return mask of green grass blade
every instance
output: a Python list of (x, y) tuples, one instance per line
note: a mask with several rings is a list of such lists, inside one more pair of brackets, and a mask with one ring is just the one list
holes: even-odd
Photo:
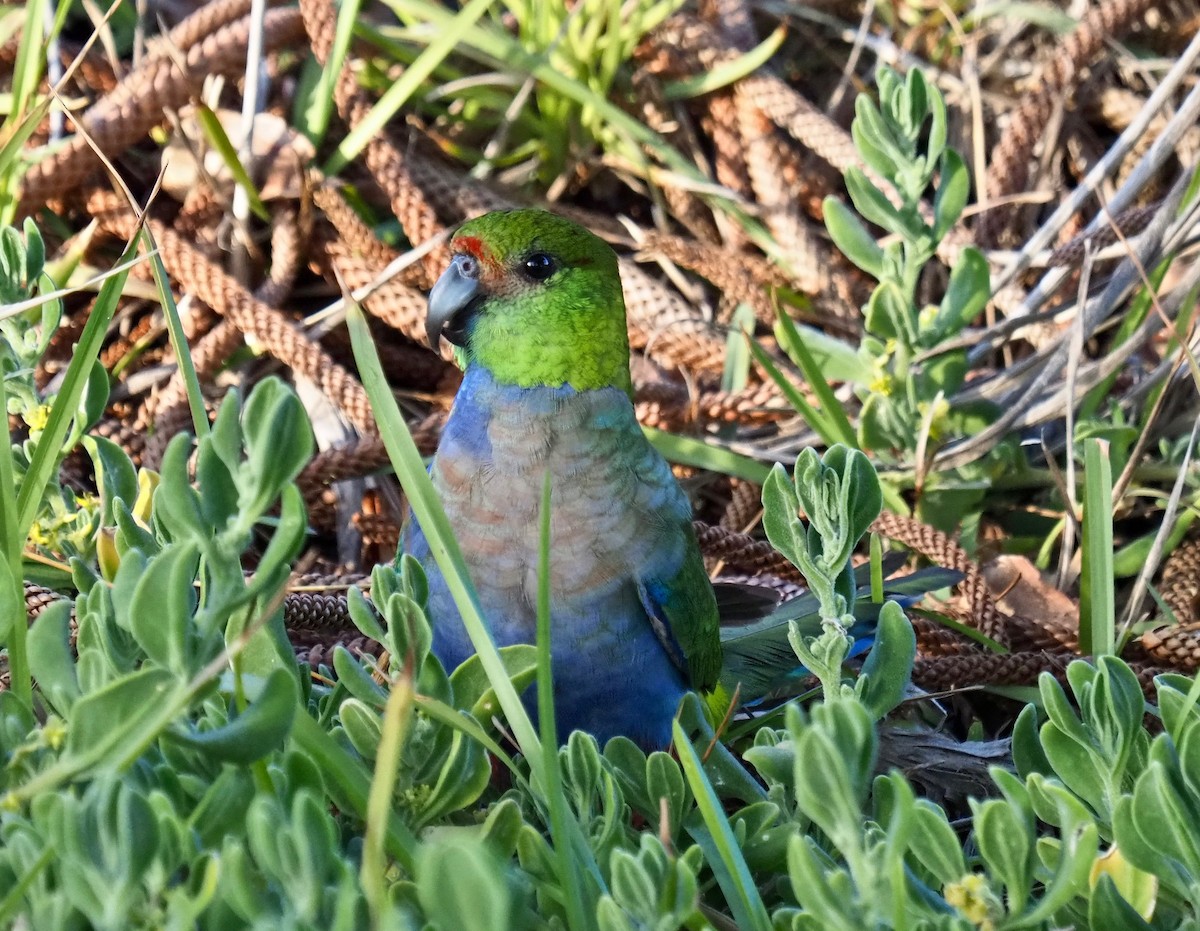
[[(23, 543), (18, 533), (19, 524), (12, 456), (12, 438), (6, 422), (6, 439), (0, 452), (0, 552), (11, 566), (20, 565)], [(0, 410), (7, 410), (7, 396), (4, 379), (0, 376)]]
[(749, 347), (756, 359), (780, 389), (785, 398), (815, 432), (819, 435), (826, 446), (830, 446), (837, 442), (837, 431), (831, 420), (819, 409), (811, 404), (791, 382), (785, 377), (780, 369), (756, 340), (750, 340)]
[[(0, 306), (0, 321), (41, 307), (46, 303), (97, 288), (109, 278), (131, 269), (149, 256), (134, 255), (128, 261), (115, 264), (112, 268), (100, 272), (77, 286), (40, 291), (36, 296), (25, 300)], [(45, 277), (48, 283), (58, 280), (66, 280), (74, 270), (70, 258), (63, 264), (48, 262)]]
[[(1160, 531), (1143, 534), (1117, 549), (1114, 553), (1114, 578), (1128, 578), (1137, 575), (1146, 564)], [(1184, 507), (1176, 517), (1163, 547), (1163, 553), (1170, 554), (1180, 545), (1195, 521), (1197, 515), (1194, 509), (1200, 504), (1195, 498), (1184, 503)]]
[(303, 114), (298, 114), (298, 122), (306, 136), (318, 147), (323, 140), (335, 107), (335, 86), (346, 58), (361, 6), (361, 0), (345, 0), (339, 7), (334, 39), (329, 56), (311, 93)]
[(738, 304), (731, 318), (726, 343), (725, 362), (722, 375), (721, 390), (732, 393), (744, 389), (748, 381), (750, 366), (750, 355), (747, 343), (752, 337), (756, 323), (753, 310), (748, 304)]
[(44, 29), (48, 0), (31, 0), (25, 4), (25, 19), (12, 75), (12, 101), (10, 113), (19, 119), (24, 115), (41, 81), (43, 70), (43, 56), (46, 48)]
[(537, 650), (537, 695), (539, 723), (552, 807), (561, 789), (561, 774), (558, 769), (556, 717), (554, 708), (550, 619), (551, 614), (550, 575), (551, 520), (550, 515), (552, 489), (550, 473), (548, 469), (544, 477), (542, 494), (539, 533), (536, 646)]
[(245, 190), (250, 208), (259, 219), (269, 223), (271, 219), (269, 212), (263, 202), (256, 186), (242, 163), (237, 151), (216, 114), (204, 104), (197, 104), (196, 109), (199, 124), (206, 139), (219, 155), (236, 182)]
[(771, 468), (766, 464), (694, 438), (671, 433), (651, 427), (643, 427), (643, 432), (664, 457), (673, 462), (718, 472), (758, 484), (764, 484)]
[(505, 750), (477, 721), (464, 715), (457, 709), (445, 703), (427, 696), (416, 695), (416, 705), (429, 717), (458, 731), (479, 743), (502, 764), (509, 770), (515, 783), (526, 791), (530, 790), (524, 771)]
[[(1140, 288), (1130, 301), (1111, 340), (1111, 346), (1114, 350), (1122, 345), (1140, 329), (1153, 305), (1153, 297), (1166, 275), (1174, 260), (1173, 256), (1166, 259), (1149, 272), (1150, 288)], [(1113, 396), (1113, 388), (1125, 371), (1123, 367), (1110, 374), (1084, 395), (1077, 417), (1082, 420), (1094, 417)], [(1163, 353), (1164, 359), (1169, 353), (1169, 349)]]
[[(541, 734), (546, 796), (557, 869), (565, 894), (568, 925), (571, 929), (587, 929), (595, 926), (588, 916), (595, 914), (595, 903), (584, 904), (585, 886), (577, 868), (578, 863), (573, 853), (572, 832), (569, 827), (572, 817), (564, 794), (555, 715), (551, 653), (551, 596), (550, 592), (551, 512), (551, 476), (548, 469), (543, 482), (539, 536), (536, 645), (538, 666), (537, 677), (538, 716)], [(590, 848), (585, 844), (583, 848), (591, 858)]]
[(22, 120), (7, 119), (0, 130), (0, 184), (0, 226), (12, 224), (16, 214), (17, 204), (17, 193), (21, 180), (21, 162), (25, 145), (49, 112), (51, 101), (48, 97), (41, 102)]
[[(295, 717), (289, 739), (320, 771), (329, 797), (339, 809), (351, 812), (363, 820), (367, 819), (371, 782), (361, 764), (307, 713), (299, 713)], [(417, 841), (411, 832), (401, 821), (395, 809), (387, 810), (384, 840), (388, 852), (411, 876), (414, 866)]]
[(869, 537), (871, 602), (882, 603), (884, 594), (883, 563), (882, 543), (879, 534), (871, 533)]
[(382, 926), (382, 918), (388, 908), (386, 871), (388, 866), (385, 855), (385, 838), (388, 815), (392, 811), (394, 790), (405, 740), (413, 716), (415, 695), (410, 673), (407, 669), (393, 681), (385, 709), (374, 774), (369, 789), (360, 875), (361, 885), (376, 928)]
[(837, 442), (841, 442), (853, 449), (859, 448), (855, 431), (821, 370), (806, 346), (793, 320), (781, 311), (777, 315), (776, 333), (782, 347), (797, 363), (817, 398), (823, 412), (829, 421)]
[[(46, 426), (38, 443), (17, 499), (17, 536), (23, 541), (27, 535), (42, 501), (46, 487), (58, 465), (62, 445), (75, 417), (94, 362), (98, 357), (110, 323), (115, 313), (128, 273), (128, 267), (123, 272), (108, 278), (101, 287), (67, 370), (60, 390), (52, 406)], [(138, 247), (139, 234), (130, 241), (117, 263), (124, 265), (133, 257)]]
[[(0, 585), (8, 586), (8, 591), (0, 594), (0, 603), (8, 605), (18, 615), (0, 622), (0, 632), (5, 634), (3, 645), (7, 648), (11, 688), (26, 707), (32, 710), (32, 676), (28, 663), (26, 644), (28, 625), (26, 612), (16, 607), (24, 605), (24, 597), (22, 563), (23, 539), (18, 533), (19, 522), (12, 457), (12, 439), (6, 423), (5, 439), (0, 450)], [(0, 376), (0, 410), (7, 411), (7, 395), (4, 378)]]
[(721, 803), (705, 773), (698, 755), (677, 720), (673, 724), (674, 746), (717, 855), (706, 857), (731, 910), (737, 927), (743, 931), (767, 931), (772, 927), (772, 923)]
[(170, 284), (168, 275), (150, 231), (144, 231), (148, 243), (151, 268), (178, 368), (184, 384), (195, 435), (199, 440), (209, 434), (209, 423), (201, 387), (195, 368), (188, 342)]
[(934, 622), (980, 644), (990, 651), (997, 654), (1007, 654), (1011, 651), (1002, 644), (980, 632), (975, 628), (960, 622), (946, 615), (923, 608), (912, 607), (907, 609), (908, 613), (918, 615)]
[(367, 114), (341, 142), (323, 169), (326, 175), (334, 175), (356, 158), (371, 140), (380, 134), (424, 81), (463, 40), (466, 34), (493, 5), (493, 0), (471, 0), (438, 31), (436, 37), (404, 73), (383, 95)]
[(781, 46), (787, 34), (786, 28), (782, 25), (754, 48), (731, 60), (717, 65), (712, 69), (691, 77), (669, 82), (664, 85), (664, 95), (668, 100), (685, 99), (708, 94), (734, 83), (752, 73), (765, 64)]
[(1084, 485), (1082, 557), (1080, 600), (1080, 648), (1083, 653), (1094, 656), (1113, 653), (1115, 641), (1115, 624), (1112, 507), (1112, 478), (1107, 443), (1094, 437), (1084, 440)]

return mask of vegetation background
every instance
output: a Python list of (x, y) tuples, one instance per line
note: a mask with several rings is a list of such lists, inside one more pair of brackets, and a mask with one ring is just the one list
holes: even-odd
[[(1195, 310), (1200, 14), (1191, 2), (796, 4), (723, 0), (471, 0), (458, 6), (421, 0), (104, 4), (37, 0), (1, 8), (0, 373), (9, 440), (0, 453), (0, 924), (23, 928), (1177, 928), (1200, 924), (1198, 597)], [(958, 588), (882, 616), (876, 646), (860, 672), (841, 664), (849, 645), (834, 623), (792, 639), (810, 674), (733, 721), (712, 722), (685, 700), (671, 753), (575, 735), (561, 750), (528, 720), (517, 694), (548, 671), (547, 645), (495, 652), (449, 671), (430, 656), (420, 571), (394, 556), (404, 498), (437, 519), (419, 457), (433, 449), (459, 374), (423, 344), (425, 292), (446, 262), (446, 235), (463, 217), (516, 204), (549, 205), (597, 231), (617, 248), (627, 297), (638, 414), (689, 490), (711, 571), (794, 594), (821, 587), (803, 541), (863, 537), (864, 601), (878, 597), (897, 551), (962, 574)], [(833, 508), (770, 467), (778, 462), (841, 487), (856, 507)]]

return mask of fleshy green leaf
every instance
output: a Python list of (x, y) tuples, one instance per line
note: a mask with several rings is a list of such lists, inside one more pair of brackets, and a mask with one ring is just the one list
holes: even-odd
[(856, 693), (874, 717), (880, 719), (894, 709), (903, 698), (910, 679), (916, 652), (916, 640), (912, 626), (899, 604), (889, 601), (881, 609), (875, 641), (856, 684)]
[(939, 341), (956, 335), (982, 311), (990, 295), (990, 274), (987, 262), (981, 253), (972, 247), (967, 247), (961, 253), (951, 273), (950, 281), (934, 321), (934, 330)]
[(76, 677), (76, 671), (70, 643), (70, 624), (72, 605), (68, 600), (56, 601), (42, 610), (31, 627), (28, 640), (29, 665), (42, 693), (60, 715), (66, 716), (81, 693)]
[(939, 240), (945, 237), (958, 221), (968, 201), (970, 186), (969, 174), (961, 156), (954, 149), (948, 149), (941, 154), (941, 177), (934, 196), (933, 210), (934, 214), (933, 236)]
[(488, 847), (456, 835), (433, 836), (421, 846), (417, 862), (416, 878), (418, 895), (423, 908), (436, 928), (459, 931), (491, 931), (498, 927), (508, 927), (513, 904), (513, 896), (500, 863)]
[(231, 718), (227, 724), (209, 731), (176, 731), (171, 737), (203, 752), (210, 760), (244, 765), (260, 759), (281, 746), (289, 733), (297, 711), (296, 692), (293, 677), (283, 670), (275, 670), (261, 685), (261, 689), (244, 711)]
[(878, 280), (883, 274), (883, 251), (855, 213), (839, 200), (833, 197), (826, 197), (823, 203), (824, 221), (828, 231), (839, 251), (864, 272)]

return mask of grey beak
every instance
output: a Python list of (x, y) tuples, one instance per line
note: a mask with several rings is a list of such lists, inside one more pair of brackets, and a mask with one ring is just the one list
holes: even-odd
[(432, 349), (438, 350), (440, 337), (444, 336), (452, 343), (459, 346), (465, 345), (467, 334), (467, 325), (472, 315), (479, 310), (484, 296), (479, 281), (480, 263), (473, 255), (460, 254), (453, 257), (450, 264), (434, 285), (429, 295), (426, 328), (427, 339)]

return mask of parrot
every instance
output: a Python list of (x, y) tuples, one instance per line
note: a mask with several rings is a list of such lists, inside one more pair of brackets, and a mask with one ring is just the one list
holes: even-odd
[[(676, 707), (688, 689), (710, 694), (717, 688), (722, 662), (717, 601), (693, 531), (691, 505), (668, 464), (648, 440), (635, 417), (626, 314), (616, 253), (601, 238), (570, 220), (542, 209), (521, 209), (488, 213), (462, 224), (450, 242), (452, 258), (428, 296), (427, 336), (435, 349), (443, 337), (453, 344), (464, 373), (429, 471), (468, 567), (485, 620), (497, 646), (535, 642), (542, 485), (551, 476), (550, 643), (556, 719), (561, 740), (576, 729), (590, 732), (602, 744), (620, 734), (650, 749), (669, 746)], [(428, 578), (427, 610), (433, 629), (433, 653), (451, 670), (475, 652), (420, 525), (408, 515), (403, 548), (421, 564)]]
[[(648, 750), (668, 747), (679, 702), (689, 690), (699, 692), (716, 720), (729, 710), (735, 695), (747, 702), (770, 694), (803, 673), (787, 636), (794, 622), (808, 635), (823, 629), (812, 593), (784, 602), (770, 588), (710, 582), (693, 528), (691, 504), (666, 461), (645, 436), (635, 416), (626, 313), (616, 253), (601, 238), (570, 220), (539, 208), (491, 212), (463, 223), (450, 241), (451, 261), (430, 292), (425, 334), (434, 350), (447, 338), (464, 373), (429, 470), (473, 582), (485, 622), (497, 647), (536, 641), (542, 494), (547, 472), (550, 480), (550, 647), (556, 721), (560, 742), (575, 730), (588, 731), (603, 745), (612, 737), (623, 735)], [(424, 533), (410, 510), (406, 517), (401, 546), (426, 572), (433, 652), (448, 670), (456, 668), (475, 651)], [(869, 603), (869, 587), (860, 584), (850, 633), (856, 654), (870, 645), (880, 605)], [(895, 584), (887, 595), (902, 600), (955, 581), (955, 574), (921, 571)]]

